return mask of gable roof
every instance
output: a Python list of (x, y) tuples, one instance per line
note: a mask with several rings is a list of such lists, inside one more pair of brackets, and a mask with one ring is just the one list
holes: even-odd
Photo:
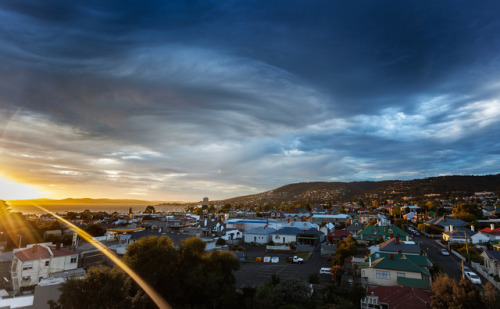
[(450, 231), (443, 233), (450, 236), (453, 236), (454, 238), (463, 239), (465, 238), (464, 232), (466, 234), (468, 238), (469, 238), (477, 233), (472, 231), (472, 230), (465, 228), (456, 228), (458, 229), (454, 229), (451, 233)]
[(358, 232), (359, 235), (374, 236), (381, 236), (390, 237), (391, 231), (392, 231), (393, 236), (401, 236), (405, 237), (410, 235), (398, 227), (394, 225), (390, 226), (379, 226), (369, 225), (362, 230)]
[(294, 227), (284, 227), (270, 234), (288, 235), (297, 235), (302, 233), (302, 230), (298, 228)]
[(76, 255), (77, 253), (70, 250), (62, 247), (57, 250), (55, 246), (51, 246), (45, 247), (47, 246), (34, 245), (33, 247), (22, 249), (14, 253), (14, 256), (24, 262), (29, 261), (43, 259), (49, 259), (52, 253), (53, 257), (59, 257), (63, 256)]
[(443, 219), (443, 217), (437, 217), (439, 218), (434, 218), (426, 222), (425, 224), (430, 225), (449, 226), (451, 225), (454, 226), (464, 227), (466, 224), (466, 222), (460, 219), (447, 218), (447, 217)]
[(490, 260), (492, 260), (498, 263), (500, 263), (500, 251), (489, 250), (485, 250), (484, 252)]
[(258, 228), (251, 229), (245, 232), (245, 234), (254, 234), (267, 235), (272, 233), (278, 230), (275, 229), (270, 227), (256, 227)]
[(400, 286), (368, 286), (367, 291), (367, 295), (373, 295), (378, 296), (379, 302), (389, 304), (389, 308), (394, 309), (426, 309), (428, 304), (430, 305), (432, 292), (416, 288)]
[(401, 241), (396, 242), (396, 238), (392, 238), (380, 244), (379, 245), (379, 251), (386, 252), (395, 252), (395, 254), (399, 250), (403, 253), (420, 254), (421, 252), (420, 246), (416, 244), (406, 244)]
[[(422, 273), (423, 275), (430, 276), (429, 271), (424, 267), (431, 267), (430, 263), (426, 257), (422, 255), (391, 254), (384, 252), (377, 252), (370, 255), (364, 262), (360, 264), (360, 268), (365, 268), (370, 267), (380, 269), (397, 270)], [(372, 263), (371, 267), (369, 260), (371, 256)]]
[(491, 235), (500, 235), (500, 228), (493, 229), (493, 230), (490, 228), (486, 228), (482, 229), (478, 232), (485, 233)]

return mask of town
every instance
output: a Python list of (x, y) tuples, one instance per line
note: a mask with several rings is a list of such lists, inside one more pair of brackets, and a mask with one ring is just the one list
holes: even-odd
[[(164, 296), (173, 307), (205, 307), (228, 308), (238, 304), (242, 308), (276, 308), (292, 304), (297, 308), (448, 308), (470, 300), (471, 295), (476, 295), (474, 302), (488, 308), (498, 308), (500, 283), (500, 200), (494, 192), (483, 191), (452, 200), (443, 198), (438, 194), (430, 194), (420, 197), (405, 197), (402, 202), (373, 200), (371, 204), (354, 202), (288, 205), (274, 209), (261, 205), (232, 205), (224, 201), (209, 201), (208, 197), (177, 212), (157, 212), (153, 205), (123, 214), (98, 211), (68, 212), (62, 214), (26, 215), (11, 211), (7, 202), (3, 202), (1, 215), (2, 231), (0, 274), (1, 308), (65, 308), (65, 299), (78, 297), (89, 299), (89, 295), (75, 296), (74, 285), (107, 272), (109, 277), (115, 263), (108, 255), (123, 260), (131, 266), (140, 261), (134, 268), (154, 282), (149, 274), (173, 262), (163, 258), (156, 261), (149, 250), (168, 238), (165, 247), (173, 254), (181, 255), (192, 250), (197, 252), (197, 263), (209, 263), (204, 271), (220, 278), (213, 281), (214, 286), (208, 294), (195, 300), (189, 296)], [(109, 292), (98, 285), (86, 293), (101, 294), (99, 307), (113, 307), (116, 296), (128, 308), (140, 305), (126, 302), (127, 296)], [(191, 281), (175, 283), (179, 275), (166, 268), (162, 280), (173, 280), (167, 286), (159, 285), (159, 291), (174, 290), (176, 285), (185, 290), (196, 289)], [(187, 274), (192, 265), (182, 259), (176, 262), (184, 265), (182, 272)], [(195, 274), (192, 281), (209, 282)], [(105, 253), (96, 246), (96, 242), (105, 246)], [(155, 306), (148, 299), (141, 305)]]

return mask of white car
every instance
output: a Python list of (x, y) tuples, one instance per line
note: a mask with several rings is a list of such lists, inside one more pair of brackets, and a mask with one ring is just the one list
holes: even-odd
[(474, 284), (482, 284), (481, 279), (473, 272), (464, 272), (466, 278), (472, 282)]
[(326, 268), (321, 268), (319, 272), (322, 275), (329, 275), (331, 274), (330, 269), (331, 268), (328, 268), (324, 267)]
[(443, 249), (440, 249), (441, 254), (445, 256), (449, 256), (450, 254), (446, 249), (442, 248)]
[(463, 266), (463, 269), (464, 273), (467, 272), (472, 272), (472, 270), (467, 266)]

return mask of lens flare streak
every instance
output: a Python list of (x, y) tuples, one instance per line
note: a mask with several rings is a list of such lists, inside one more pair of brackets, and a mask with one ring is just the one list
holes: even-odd
[(34, 206), (50, 214), (59, 220), (65, 223), (81, 237), (87, 241), (99, 250), (130, 276), (145, 292), (154, 302), (159, 308), (163, 309), (167, 309), (172, 308), (157, 291), (152, 288), (152, 287), (130, 268), (111, 252), (108, 248), (98, 241), (93, 240), (91, 235), (84, 231), (65, 219), (43, 207), (35, 204), (31, 204)]

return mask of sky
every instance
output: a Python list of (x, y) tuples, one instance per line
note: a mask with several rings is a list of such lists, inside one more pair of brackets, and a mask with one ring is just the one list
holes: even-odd
[(500, 173), (500, 5), (500, 1), (332, 1), (218, 1), (92, 1), (2, 0), (0, 10), (0, 198), (124, 198), (177, 201), (199, 201), (205, 196), (213, 200), (263, 192), (291, 183), (317, 181), (405, 180), (445, 175), (479, 175)]

